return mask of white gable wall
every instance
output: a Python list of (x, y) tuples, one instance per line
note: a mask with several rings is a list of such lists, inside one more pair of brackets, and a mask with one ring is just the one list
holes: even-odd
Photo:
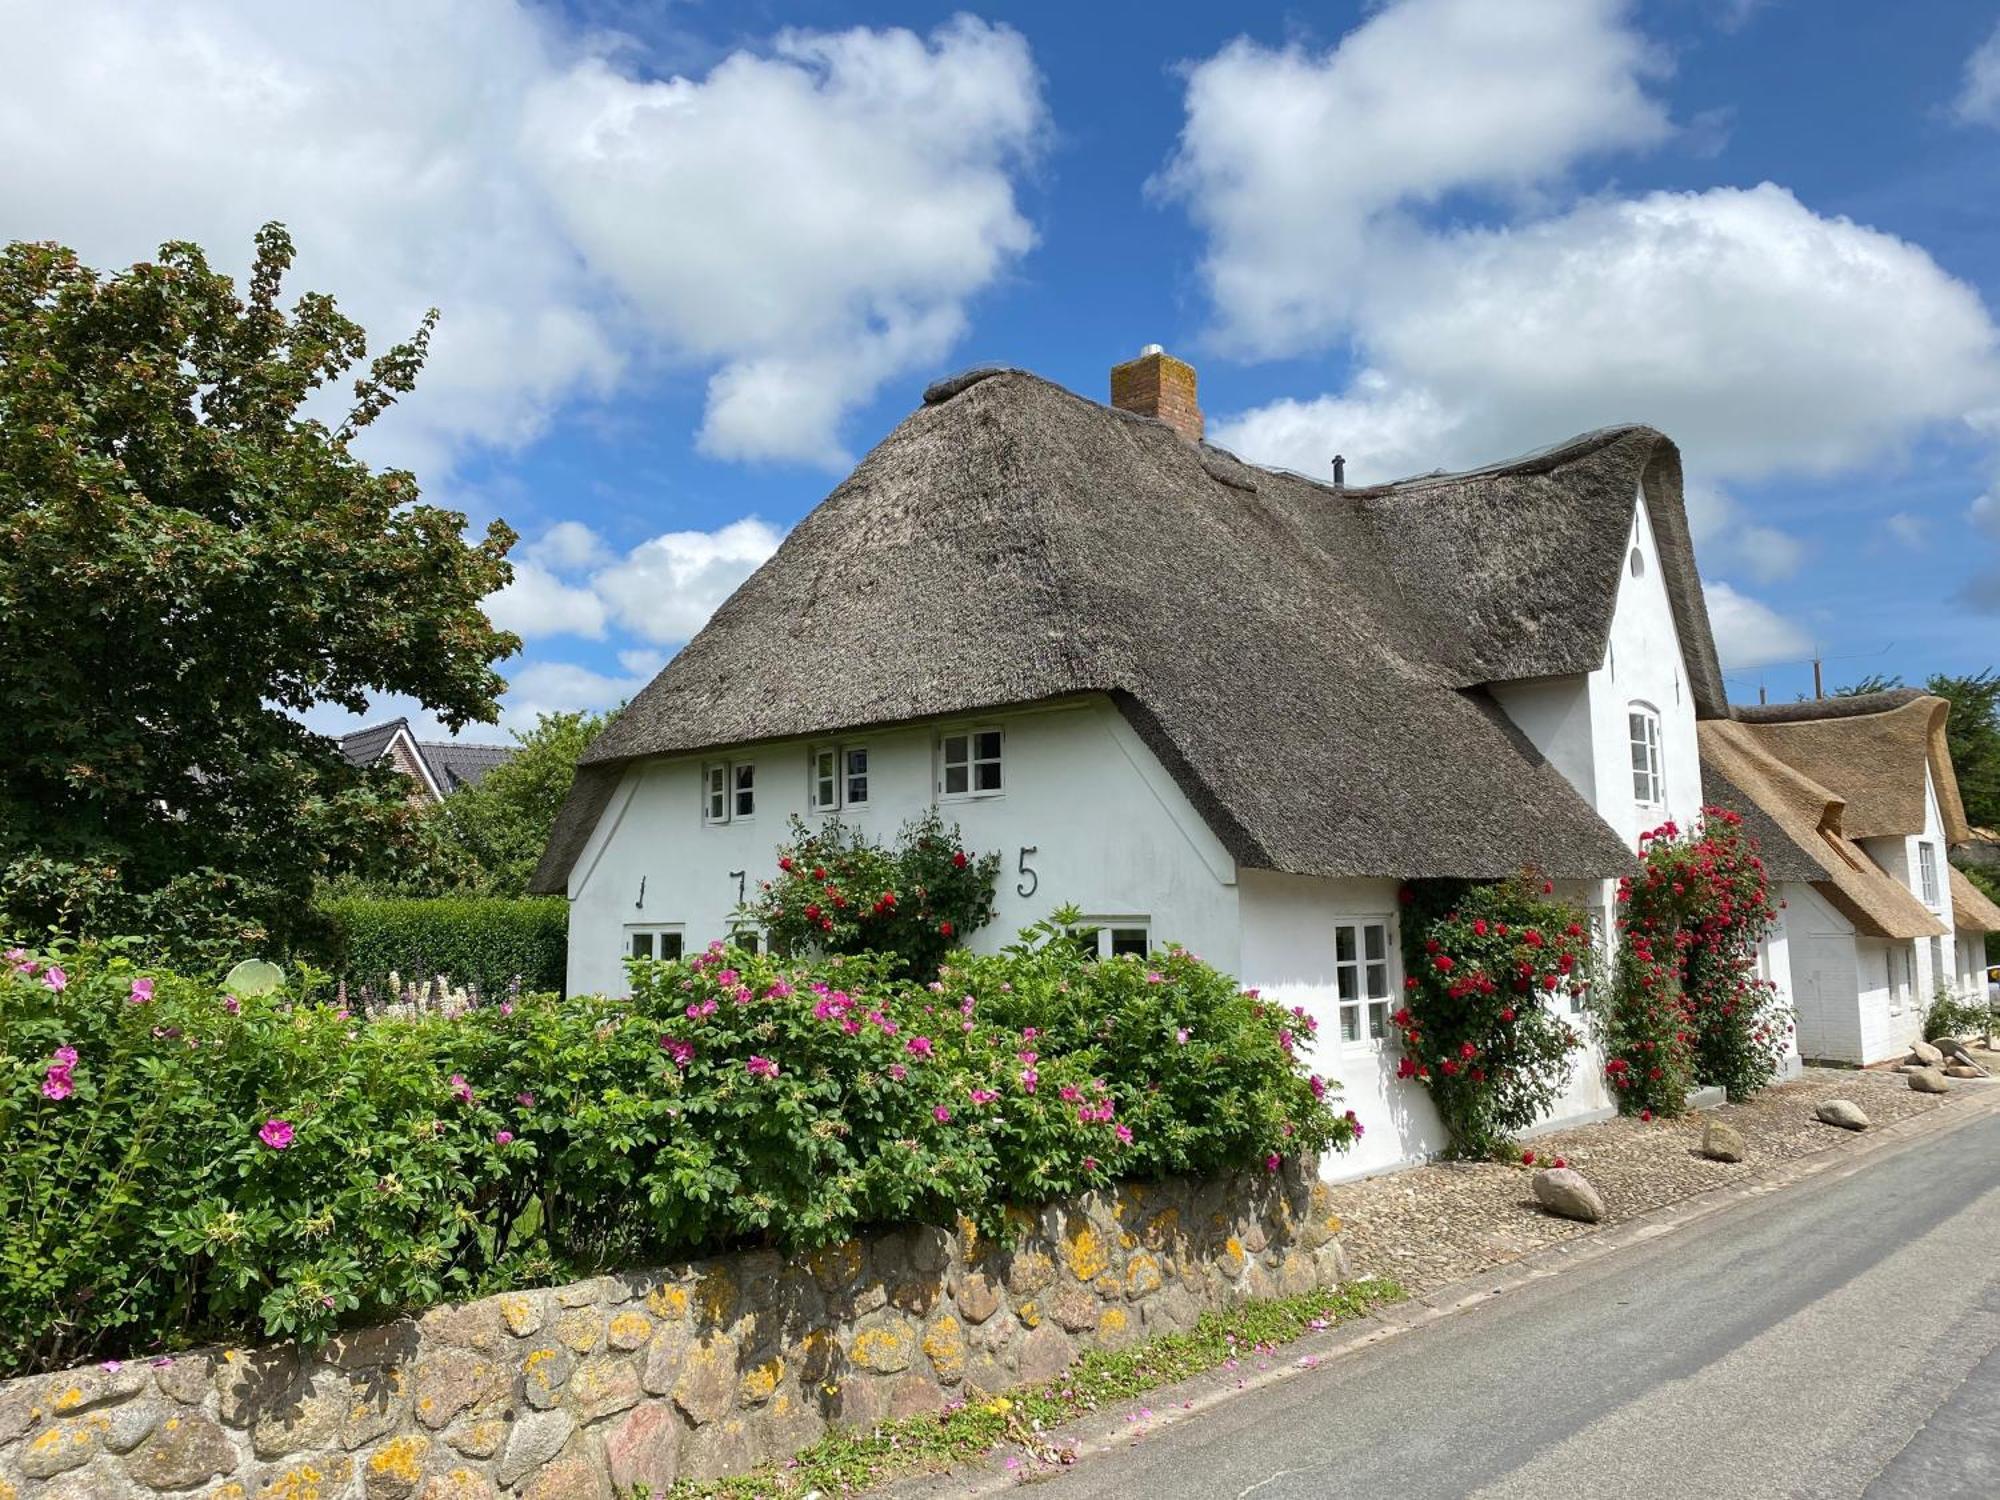
[[(878, 840), (891, 841), (901, 826), (936, 802), (947, 821), (959, 823), (968, 850), (1001, 853), (996, 920), (972, 936), (972, 947), (991, 952), (1063, 903), (1076, 903), (1089, 917), (1144, 918), (1155, 943), (1180, 942), (1229, 973), (1239, 972), (1234, 862), (1109, 700), (1093, 699), (961, 722), (1004, 730), (1003, 794), (962, 800), (935, 797), (937, 723), (839, 739), (870, 749), (870, 805), (839, 816)], [(728, 934), (741, 883), (754, 896), (757, 881), (775, 875), (776, 847), (787, 838), (789, 816), (806, 816), (810, 750), (825, 741), (798, 740), (747, 748), (728, 757), (756, 765), (756, 811), (751, 819), (703, 825), (701, 767), (720, 756), (664, 758), (641, 763), (630, 770), (571, 873), (569, 992), (626, 993), (623, 959), (632, 927), (678, 924), (689, 952)]]

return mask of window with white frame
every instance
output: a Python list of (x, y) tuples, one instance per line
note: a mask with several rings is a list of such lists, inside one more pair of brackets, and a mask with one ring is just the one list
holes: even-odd
[(715, 824), (728, 823), (730, 816), (730, 766), (725, 762), (707, 764), (703, 769), (703, 822)]
[(1635, 703), (1628, 708), (1628, 728), (1633, 785), (1635, 800), (1644, 807), (1660, 807), (1664, 805), (1664, 786), (1661, 739), (1661, 725), (1658, 712), (1648, 705)]
[(1927, 841), (1918, 841), (1918, 858), (1920, 877), (1921, 897), (1926, 905), (1935, 908), (1940, 905), (1941, 897), (1935, 845)]
[(809, 800), (813, 811), (832, 812), (842, 808), (857, 809), (866, 807), (869, 800), (869, 750), (862, 746), (823, 746), (812, 750), (810, 766)]
[(679, 960), (684, 954), (684, 934), (681, 924), (668, 925), (631, 926), (626, 928), (626, 955), (633, 958), (648, 959)]
[(943, 797), (971, 797), (999, 794), (1003, 789), (1002, 759), (1003, 751), (1003, 734), (997, 727), (950, 732), (940, 736), (939, 747), (940, 774), (937, 791)]
[(1594, 980), (1602, 967), (1608, 966), (1607, 940), (1608, 924), (1606, 913), (1603, 907), (1591, 907), (1587, 915), (1589, 944), (1589, 952), (1582, 965), (1585, 970), (1582, 981), (1569, 996), (1569, 1009), (1572, 1016), (1587, 1012)]
[(1148, 919), (1143, 917), (1093, 917), (1084, 919), (1070, 928), (1073, 938), (1084, 957), (1100, 959), (1129, 955), (1145, 958), (1151, 951)]
[(1389, 1035), (1390, 985), (1387, 921), (1342, 922), (1335, 925), (1335, 970), (1340, 1036), (1342, 1043), (1383, 1040)]
[(755, 764), (738, 762), (731, 765), (732, 804), (731, 813), (732, 819), (746, 819), (755, 815)]

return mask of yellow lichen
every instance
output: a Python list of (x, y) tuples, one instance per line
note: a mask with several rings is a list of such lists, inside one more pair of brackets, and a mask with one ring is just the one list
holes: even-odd
[(1069, 1269), (1079, 1281), (1088, 1282), (1105, 1270), (1110, 1262), (1109, 1254), (1095, 1230), (1087, 1224), (1080, 1224), (1072, 1228), (1065, 1236), (1063, 1253)]
[(740, 1400), (746, 1405), (755, 1405), (769, 1399), (775, 1391), (784, 1374), (785, 1366), (783, 1359), (774, 1358), (749, 1370), (742, 1376), (739, 1387)]
[(646, 1300), (646, 1307), (657, 1317), (669, 1320), (677, 1320), (685, 1317), (689, 1304), (688, 1293), (681, 1287), (670, 1285), (662, 1285), (649, 1294)]
[(84, 1396), (83, 1390), (77, 1386), (71, 1386), (58, 1395), (53, 1404), (53, 1408), (57, 1413), (73, 1409), (82, 1403)]
[[(351, 1461), (344, 1458), (335, 1460), (325, 1472), (311, 1463), (302, 1464), (286, 1470), (264, 1484), (257, 1492), (258, 1500), (320, 1500), (323, 1495), (337, 1494), (347, 1488), (351, 1470)], [(401, 1470), (396, 1470), (398, 1477), (406, 1477)]]
[(650, 1337), (652, 1330), (651, 1322), (643, 1314), (629, 1309), (612, 1317), (608, 1329), (611, 1341), (624, 1347), (636, 1347)]
[(533, 1299), (519, 1294), (507, 1294), (498, 1299), (500, 1311), (511, 1333), (519, 1336), (532, 1332), (538, 1325), (538, 1308)]
[(423, 1460), (430, 1446), (429, 1439), (414, 1435), (406, 1435), (389, 1441), (370, 1458), (368, 1466), (371, 1473), (401, 1480), (414, 1485), (421, 1476)]
[(957, 1319), (948, 1314), (939, 1318), (926, 1333), (922, 1342), (923, 1350), (930, 1359), (939, 1376), (948, 1380), (961, 1374), (965, 1368), (966, 1346), (961, 1326)]
[(1099, 1316), (1098, 1328), (1100, 1332), (1116, 1332), (1124, 1330), (1128, 1323), (1128, 1316), (1123, 1308), (1111, 1307), (1103, 1310)]

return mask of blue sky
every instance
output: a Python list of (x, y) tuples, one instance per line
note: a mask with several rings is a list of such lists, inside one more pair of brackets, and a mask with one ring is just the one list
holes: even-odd
[(1804, 692), (1816, 648), (1830, 679), (2000, 666), (2000, 82), (2000, 5), (1783, 0), (1407, 0), (1381, 5), (528, 4), (499, 0), (356, 6), (336, 17), (260, 0), (88, 0), (66, 7), (0, 0), (12, 50), (0, 60), (0, 235), (65, 240), (99, 263), (130, 262), (167, 237), (193, 237), (236, 266), (262, 219), (287, 220), (303, 251), (295, 284), (334, 292), (385, 341), (433, 302), (444, 318), (430, 376), (375, 437), (372, 457), (415, 467), (430, 496), (522, 532), (522, 579), (492, 610), (527, 637), (506, 708), (514, 725), (543, 708), (602, 706), (633, 690), (939, 374), (982, 361), (1022, 365), (1101, 398), (1109, 365), (1155, 340), (1197, 363), (1212, 436), (1253, 458), (1316, 470), (1338, 449), (1358, 480), (1501, 458), (1612, 420), (1653, 421), (1682, 444), (1704, 573), (1736, 697)]

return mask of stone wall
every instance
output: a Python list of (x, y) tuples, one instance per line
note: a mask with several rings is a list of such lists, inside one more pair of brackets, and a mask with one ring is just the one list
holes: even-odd
[(1011, 1216), (1006, 1236), (923, 1228), (874, 1235), (791, 1260), (771, 1251), (742, 1252), (670, 1268), (492, 1297), (346, 1335), (314, 1351), (289, 1345), (143, 1358), (0, 1383), (0, 1500), (175, 1494), (230, 1500), (485, 1500), (496, 1495), (603, 1500), (643, 1483), (658, 1493), (679, 1477), (711, 1478), (807, 1447), (832, 1424), (862, 1427), (1059, 1375), (1080, 1352), (1191, 1326), (1203, 1311), (1340, 1281), (1344, 1269), (1335, 1220), (1308, 1163), (1302, 1172), (1139, 1185)]

